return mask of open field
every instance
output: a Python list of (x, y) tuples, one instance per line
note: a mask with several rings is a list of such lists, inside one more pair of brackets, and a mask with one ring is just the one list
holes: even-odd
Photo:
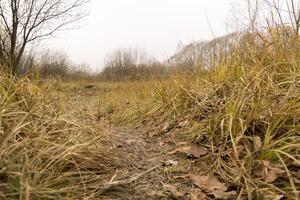
[[(149, 137), (154, 138), (161, 144), (160, 151), (169, 151), (179, 156), (174, 160), (180, 163), (169, 167), (172, 172), (168, 173), (169, 178), (167, 183), (171, 183), (176, 188), (184, 185), (190, 187), (189, 190), (182, 190), (183, 194), (191, 194), (191, 185), (185, 181), (192, 177), (190, 173), (215, 176), (229, 187), (236, 188), (230, 191), (220, 194), (219, 198), (280, 199), (284, 196), (289, 199), (298, 198), (299, 184), (299, 106), (300, 79), (298, 65), (287, 66), (294, 70), (280, 72), (283, 66), (270, 66), (259, 69), (252, 67), (250, 71), (235, 75), (237, 70), (232, 71), (228, 68), (210, 72), (201, 79), (197, 76), (181, 77), (174, 77), (169, 80), (158, 81), (134, 82), (107, 85), (102, 83), (98, 87), (110, 88), (103, 95), (104, 101), (97, 103), (97, 116), (118, 125), (129, 124)], [(201, 188), (210, 194), (210, 198), (214, 198), (214, 192), (206, 188)], [(184, 179), (183, 184), (175, 178), (179, 176)], [(200, 152), (193, 160), (193, 151)], [(192, 151), (187, 147), (192, 147)], [(198, 177), (198, 182), (202, 179)], [(226, 78), (226, 75), (232, 79)]]
[[(275, 1), (247, 1), (244, 9), (248, 16), (236, 22), (241, 28), (229, 34), (206, 41), (201, 41), (179, 46), (175, 53), (161, 62), (141, 51), (129, 48), (116, 50), (107, 56), (102, 71), (92, 73), (87, 64), (74, 64), (65, 54), (48, 51), (36, 53), (39, 49), (30, 51), (43, 39), (86, 16), (85, 10), (88, 0), (41, 1), (0, 0), (0, 200), (61, 200), (81, 199), (88, 200), (145, 200), (169, 199), (182, 200), (300, 200), (300, 4), (293, 0)], [(93, 45), (83, 43), (87, 47), (97, 46), (96, 39), (91, 37), (90, 41)], [(161, 32), (156, 26), (153, 31)], [(118, 8), (128, 11), (118, 4)], [(162, 44), (168, 41), (155, 41)], [(112, 13), (116, 16), (119, 12)]]
[[(10, 134), (10, 139), (6, 142), (10, 145), (1, 152), (6, 155), (17, 148), (13, 162), (17, 162), (20, 167), (3, 170), (3, 180), (10, 181), (3, 185), (2, 197), (18, 195), (31, 199), (36, 197), (55, 198), (117, 199), (288, 199), (299, 199), (299, 155), (300, 137), (299, 132), (300, 86), (299, 63), (288, 63), (285, 67), (273, 65), (264, 67), (247, 66), (243, 69), (222, 67), (195, 75), (174, 76), (167, 79), (157, 80), (121, 82), (97, 82), (83, 81), (69, 82), (49, 81), (50, 87), (46, 90), (48, 83), (42, 83), (38, 88), (25, 79), (14, 85), (22, 95), (26, 95), (30, 91), (31, 97), (23, 96), (11, 103), (20, 105), (21, 111), (11, 111), (6, 108), (2, 118), (3, 124), (19, 127)], [(12, 120), (7, 116), (13, 116), (16, 112), (24, 113), (25, 119)], [(28, 178), (28, 171), (32, 171), (33, 178)], [(39, 123), (29, 119), (33, 116), (37, 118)], [(44, 109), (37, 105), (47, 106), (48, 111)], [(29, 131), (38, 132), (32, 136)], [(46, 184), (40, 189), (40, 183)], [(13, 161), (7, 157), (7, 162)]]

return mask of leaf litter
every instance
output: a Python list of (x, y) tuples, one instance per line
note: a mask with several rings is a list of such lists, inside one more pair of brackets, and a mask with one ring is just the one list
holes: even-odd
[(177, 200), (181, 200), (184, 199), (184, 194), (182, 194), (182, 193), (178, 191), (177, 187), (173, 186), (175, 185), (165, 184), (163, 182), (163, 189), (167, 192), (168, 192), (171, 197)]
[(180, 147), (176, 149), (173, 151), (169, 152), (170, 155), (177, 154), (184, 154), (188, 156), (190, 156), (194, 158), (200, 158), (200, 157), (208, 154), (208, 152), (207, 148), (194, 144), (192, 146), (188, 146)]
[(205, 192), (212, 194), (215, 198), (220, 199), (229, 199), (237, 195), (237, 192), (235, 191), (227, 191), (228, 189), (226, 186), (226, 184), (220, 182), (218, 178), (216, 176), (208, 175), (207, 176), (205, 175), (202, 176), (193, 174), (189, 174), (189, 177), (193, 183), (195, 185), (199, 188)]

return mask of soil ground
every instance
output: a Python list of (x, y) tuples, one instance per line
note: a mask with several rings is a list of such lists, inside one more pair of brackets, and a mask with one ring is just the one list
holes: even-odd
[[(110, 124), (109, 121), (98, 119), (94, 114), (95, 105), (99, 100), (103, 91), (95, 89), (89, 90), (83, 90), (70, 96), (68, 104), (73, 111), (76, 110), (87, 123), (91, 124), (95, 130), (101, 132), (104, 128), (108, 135), (110, 148), (118, 153), (115, 165), (115, 174), (108, 175), (108, 186), (101, 194), (101, 199), (150, 199), (191, 199), (191, 190), (194, 190), (192, 183), (182, 178), (187, 174), (189, 165), (192, 160), (185, 159), (186, 157), (173, 154), (169, 154), (176, 148), (184, 143), (177, 142), (173, 133), (162, 130), (163, 125), (148, 121), (132, 124), (125, 127), (115, 127)], [(173, 189), (178, 190), (178, 197), (168, 190)]]

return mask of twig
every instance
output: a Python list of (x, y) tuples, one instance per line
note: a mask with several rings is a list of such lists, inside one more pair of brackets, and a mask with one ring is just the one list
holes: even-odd
[(163, 165), (161, 164), (159, 165), (157, 165), (150, 169), (149, 169), (146, 171), (142, 173), (137, 175), (137, 176), (129, 178), (129, 179), (124, 180), (120, 180), (106, 183), (98, 192), (93, 195), (96, 195), (97, 196), (110, 189), (117, 186), (129, 184), (137, 180), (146, 174), (160, 167), (161, 166)]

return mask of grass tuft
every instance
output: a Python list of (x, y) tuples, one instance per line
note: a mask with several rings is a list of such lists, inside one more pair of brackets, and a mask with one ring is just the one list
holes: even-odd
[(61, 99), (51, 95), (53, 88), (48, 83), (38, 87), (26, 78), (16, 80), (4, 74), (0, 74), (0, 175), (0, 199), (79, 199), (84, 198), (96, 192), (103, 184), (108, 173), (112, 170), (113, 160), (112, 152), (108, 151), (103, 141), (106, 134), (97, 132), (85, 124), (83, 120), (64, 109), (65, 106)]

